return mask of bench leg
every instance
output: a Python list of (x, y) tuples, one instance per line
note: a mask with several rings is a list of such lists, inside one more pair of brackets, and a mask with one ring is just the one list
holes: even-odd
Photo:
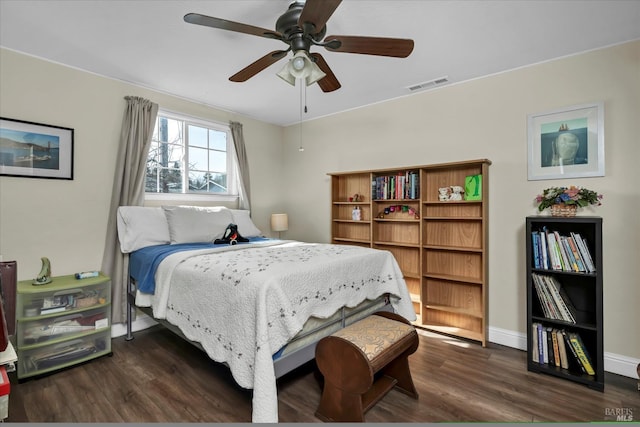
[(362, 397), (358, 394), (349, 393), (332, 386), (329, 382), (325, 381), (324, 387), (320, 403), (315, 415), (322, 420), (326, 422), (364, 422), (364, 416), (362, 404)]
[(397, 380), (396, 388), (397, 388), (404, 393), (414, 398), (418, 399), (418, 394), (411, 377), (408, 361), (408, 355), (406, 355), (398, 358), (389, 363), (383, 370), (385, 374)]

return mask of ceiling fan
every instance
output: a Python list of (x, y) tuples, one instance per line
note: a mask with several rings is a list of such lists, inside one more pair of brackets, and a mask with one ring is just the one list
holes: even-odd
[[(295, 53), (293, 61), (300, 56), (319, 68), (324, 74), (317, 82), (323, 92), (330, 92), (338, 89), (342, 86), (320, 53), (309, 51), (312, 45), (324, 47), (328, 51), (405, 58), (412, 52), (414, 45), (413, 40), (407, 39), (361, 36), (331, 35), (326, 37), (326, 23), (343, 0), (308, 0), (293, 2), (286, 11), (276, 20), (275, 31), (250, 25), (190, 12), (184, 16), (184, 22), (278, 40), (290, 45), (287, 49), (273, 51), (258, 59), (229, 78), (232, 82), (244, 82), (284, 57), (291, 51)], [(297, 68), (295, 62), (292, 67)]]

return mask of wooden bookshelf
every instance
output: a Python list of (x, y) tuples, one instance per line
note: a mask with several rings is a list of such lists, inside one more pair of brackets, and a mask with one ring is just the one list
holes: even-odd
[[(488, 236), (488, 168), (491, 162), (485, 159), (430, 165), (335, 173), (330, 173), (332, 189), (331, 200), (331, 242), (337, 244), (352, 244), (387, 250), (394, 255), (403, 273), (417, 316), (416, 326), (434, 331), (477, 341), (486, 347), (487, 341)], [(481, 200), (439, 201), (438, 188), (452, 186), (464, 186), (465, 178), (470, 175), (482, 175)], [(360, 207), (362, 220), (352, 221), (352, 209)], [(390, 183), (388, 192), (380, 191), (381, 182)], [(358, 201), (350, 200), (356, 193), (364, 198)]]

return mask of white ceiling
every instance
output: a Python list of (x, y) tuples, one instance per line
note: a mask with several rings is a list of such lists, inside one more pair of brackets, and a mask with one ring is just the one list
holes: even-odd
[[(196, 0), (192, 1), (146, 0), (78, 0), (62, 1), (0, 0), (0, 46), (174, 95), (279, 125), (293, 124), (300, 120), (300, 89), (289, 85), (275, 75), (287, 61), (282, 59), (244, 83), (229, 82), (229, 77), (268, 52), (287, 48), (281, 41), (184, 23), (183, 15), (193, 12), (275, 30), (275, 22), (293, 0)], [(344, 0), (327, 22), (327, 34), (412, 38), (415, 42), (414, 52), (405, 59), (331, 52), (317, 46), (311, 49), (321, 53), (343, 86), (338, 91), (323, 93), (316, 84), (306, 90), (308, 112), (301, 119), (307, 120), (411, 94), (407, 87), (446, 76), (452, 84), (528, 65), (640, 38), (640, 0), (504, 1)]]

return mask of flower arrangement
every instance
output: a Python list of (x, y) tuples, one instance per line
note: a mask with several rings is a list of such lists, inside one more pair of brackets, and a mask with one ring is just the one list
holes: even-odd
[(589, 189), (573, 186), (568, 187), (552, 187), (544, 190), (542, 194), (537, 195), (535, 200), (538, 204), (538, 210), (541, 211), (556, 204), (575, 205), (578, 207), (583, 207), (590, 205), (600, 206), (603, 195)]

